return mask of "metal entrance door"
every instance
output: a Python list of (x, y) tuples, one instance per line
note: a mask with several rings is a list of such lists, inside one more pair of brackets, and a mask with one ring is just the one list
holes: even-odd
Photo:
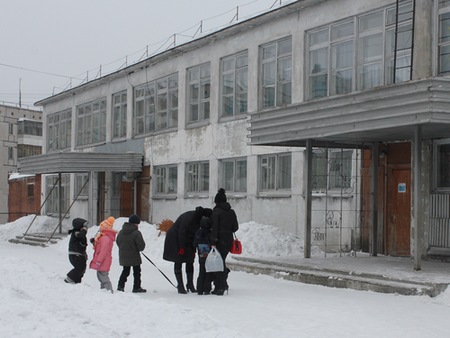
[(388, 185), (386, 230), (386, 248), (387, 254), (394, 256), (410, 256), (410, 233), (411, 211), (411, 170), (409, 166), (395, 165), (388, 169)]

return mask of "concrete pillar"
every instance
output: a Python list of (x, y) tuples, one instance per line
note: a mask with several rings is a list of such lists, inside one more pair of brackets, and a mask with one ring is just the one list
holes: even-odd
[(412, 79), (415, 80), (427, 78), (432, 76), (433, 54), (432, 48), (433, 30), (432, 20), (433, 8), (433, 1), (427, 0), (415, 0), (414, 34), (413, 49), (413, 58)]
[(421, 207), (422, 205), (422, 190), (421, 167), (422, 163), (421, 158), (422, 132), (421, 126), (416, 126), (414, 135), (413, 150), (413, 189), (413, 217), (412, 221), (414, 240), (414, 270), (421, 270), (421, 260), (422, 252), (421, 241), (423, 232), (422, 227), (422, 216), (423, 212)]
[(371, 173), (371, 211), (372, 225), (371, 256), (377, 256), (378, 252), (378, 190), (378, 172), (379, 154), (378, 143), (374, 142), (372, 145), (372, 150)]
[(311, 245), (312, 213), (312, 141), (307, 139), (306, 143), (306, 147), (304, 164), (305, 178), (305, 205), (304, 238), (304, 258), (311, 258)]

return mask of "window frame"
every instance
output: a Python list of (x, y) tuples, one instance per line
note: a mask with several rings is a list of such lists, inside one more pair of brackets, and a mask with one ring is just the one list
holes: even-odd
[[(156, 197), (161, 196), (172, 196), (177, 194), (178, 174), (178, 168), (177, 164), (169, 164), (165, 165), (158, 165), (153, 167), (153, 176), (155, 180), (154, 189), (154, 193)], [(175, 174), (174, 180), (170, 173)]]
[[(211, 105), (211, 63), (207, 62), (187, 69), (186, 79), (187, 77), (186, 86), (187, 86), (186, 93), (186, 101), (187, 107), (186, 112), (187, 116), (186, 117), (187, 125), (202, 123), (210, 121)], [(198, 107), (195, 110), (194, 107)]]
[[(353, 164), (355, 153), (354, 149), (339, 149), (313, 148), (312, 167), (312, 192), (315, 194), (324, 194), (328, 192), (334, 193), (339, 192), (347, 192), (352, 190), (353, 186), (352, 178), (354, 167), (353, 169)], [(339, 175), (337, 175), (332, 176), (331, 172), (335, 172), (338, 170), (332, 170), (338, 166), (343, 167), (345, 171), (347, 168), (347, 175), (340, 175), (342, 177), (346, 177), (348, 178), (341, 181), (347, 184), (340, 185), (339, 182)], [(320, 159), (326, 163), (326, 167), (320, 166), (318, 162), (316, 162)], [(319, 159), (317, 154), (324, 154)], [(350, 154), (350, 156), (344, 156), (345, 153)], [(319, 186), (314, 187), (317, 181)], [(336, 164), (340, 159), (341, 163)], [(339, 155), (336, 157), (333, 155)]]
[[(279, 153), (260, 155), (258, 157), (258, 191), (263, 194), (266, 193), (286, 192), (290, 192), (292, 188), (292, 152), (286, 153)], [(280, 175), (280, 171), (282, 173), (283, 169), (282, 165), (283, 163), (281, 160), (288, 157), (289, 161), (289, 170), (285, 172), (289, 176), (288, 178), (289, 182), (288, 186), (284, 186), (282, 181), (288, 181), (283, 179), (283, 175)]]
[[(293, 64), (293, 45), (292, 36), (288, 36), (259, 46), (259, 75), (260, 79), (259, 84), (259, 105), (260, 109), (268, 109), (285, 106), (292, 103), (292, 86)], [(273, 80), (267, 81), (266, 73), (275, 72)], [(285, 42), (289, 42), (289, 52), (284, 52), (282, 47)], [(270, 49), (274, 49), (271, 58), (270, 55)], [(288, 87), (290, 92), (288, 94), (284, 89)], [(284, 61), (287, 61), (285, 65), (290, 64), (286, 67), (283, 66)], [(274, 98), (266, 98), (272, 96)]]
[(127, 134), (127, 111), (128, 101), (127, 103), (128, 98), (127, 91), (125, 90), (120, 92), (112, 94), (112, 139), (121, 139), (126, 138)]
[[(220, 117), (224, 118), (236, 116), (244, 114), (248, 112), (248, 51), (246, 50), (241, 52), (221, 58), (220, 63)], [(231, 111), (229, 114), (227, 107), (231, 107)], [(226, 68), (227, 63), (231, 63), (229, 68)], [(241, 60), (244, 60), (244, 64), (241, 65)], [(230, 81), (229, 85), (226, 84)]]
[(79, 195), (78, 194), (84, 183), (89, 180), (89, 173), (75, 173), (74, 176), (74, 185), (73, 194), (74, 198), (83, 199), (87, 199), (89, 196), (89, 183), (86, 184), (83, 189)]
[(71, 108), (55, 113), (48, 115), (46, 120), (47, 126), (47, 137), (46, 135), (47, 152), (67, 149), (71, 149), (72, 127), (72, 109)]
[[(395, 27), (395, 21), (392, 21), (392, 11), (396, 9), (396, 5), (390, 5), (381, 9), (377, 9), (363, 14), (347, 18), (337, 22), (317, 27), (306, 32), (306, 43), (305, 96), (307, 100), (312, 100), (364, 90), (369, 90), (376, 87), (410, 80), (412, 76), (412, 40), (402, 46), (391, 45), (395, 41), (392, 37), (392, 31)], [(409, 11), (413, 0), (407, 0), (399, 5), (399, 13), (398, 32), (408, 35), (408, 29), (412, 24), (412, 16)], [(340, 57), (346, 60), (346, 67), (341, 68), (347, 72), (351, 72), (351, 85), (344, 85), (342, 92), (332, 85), (338, 83), (333, 73), (341, 69), (334, 68), (333, 63)], [(350, 48), (352, 52), (352, 65), (347, 65), (350, 58), (343, 53), (338, 53), (333, 56), (333, 48), (346, 43), (352, 43), (352, 48), (347, 47), (347, 53)], [(353, 35), (347, 30), (348, 35), (333, 37), (333, 29), (353, 23)], [(364, 48), (364, 42), (370, 39), (379, 39), (379, 44)], [(393, 67), (395, 55), (397, 54), (396, 77), (394, 81)], [(379, 25), (374, 25), (371, 19), (380, 14)], [(312, 54), (322, 52), (322, 61)], [(320, 63), (312, 63), (313, 60), (320, 60)], [(363, 23), (365, 19), (367, 24), (365, 29)], [(375, 79), (371, 74), (378, 74)], [(372, 54), (378, 50), (379, 54)], [(344, 81), (350, 82), (349, 78)], [(315, 70), (318, 64), (319, 69)]]
[[(236, 193), (247, 193), (247, 182), (248, 166), (248, 162), (246, 157), (238, 157), (236, 158), (231, 158), (223, 159), (219, 160), (220, 166), (220, 171), (219, 175), (220, 179), (220, 186), (224, 188), (229, 194)], [(229, 171), (226, 167), (228, 165), (232, 165), (232, 174), (230, 178), (227, 178)], [(245, 172), (243, 176), (238, 174), (242, 171), (238, 168), (244, 168)], [(243, 165), (243, 163), (244, 167), (239, 167)], [(226, 182), (230, 180), (232, 182)], [(239, 182), (244, 181), (241, 183)]]
[[(440, 174), (440, 166), (441, 162), (440, 153), (441, 155), (440, 148), (442, 146), (449, 146), (450, 148), (450, 138), (445, 139), (435, 140), (433, 142), (433, 170), (432, 174), (433, 190), (440, 192), (449, 192), (450, 190), (450, 183), (448, 187), (444, 186), (440, 186), (440, 178), (439, 180)], [(448, 180), (450, 181), (450, 174)]]
[(194, 161), (192, 162), (186, 162), (185, 167), (185, 188), (186, 194), (190, 195), (195, 194), (209, 193), (210, 175), (209, 171), (210, 169), (210, 165), (209, 161)]
[(102, 143), (106, 141), (106, 126), (107, 106), (106, 97), (105, 97), (78, 105), (76, 108), (76, 146), (79, 147)]
[[(49, 175), (45, 177), (45, 187), (47, 198), (45, 206), (45, 211), (46, 215), (58, 215), (60, 211), (58, 208), (59, 206), (59, 190), (56, 186), (50, 194), (50, 191), (53, 186), (54, 182), (58, 179), (58, 175)], [(70, 174), (61, 174), (61, 187), (63, 194), (62, 200), (61, 213), (64, 213), (68, 210), (70, 194)]]
[(178, 113), (179, 109), (178, 102), (179, 85), (178, 72), (175, 72), (166, 76), (153, 80), (138, 86), (134, 87), (133, 112), (133, 136), (143, 135), (158, 132), (162, 132), (178, 128)]

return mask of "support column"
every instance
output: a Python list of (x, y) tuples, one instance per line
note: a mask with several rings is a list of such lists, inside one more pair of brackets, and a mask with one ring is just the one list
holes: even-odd
[(378, 168), (379, 158), (378, 143), (374, 142), (372, 145), (372, 150), (371, 173), (371, 209), (372, 227), (371, 256), (377, 256), (378, 252)]
[(421, 270), (421, 261), (422, 251), (421, 247), (422, 231), (422, 214), (421, 210), (422, 200), (422, 194), (421, 163), (421, 155), (422, 133), (422, 126), (416, 126), (414, 136), (413, 155), (413, 183), (414, 181), (413, 190), (413, 217), (412, 224), (414, 231), (414, 270)]
[(92, 225), (96, 224), (96, 220), (94, 220), (94, 176), (95, 172), (91, 171), (89, 173), (89, 180), (88, 199), (88, 222)]
[(58, 201), (59, 207), (58, 205), (59, 217), (59, 234), (63, 233), (62, 232), (62, 207), (63, 203), (62, 188), (62, 175), (60, 171), (58, 174), (58, 194), (59, 198)]
[(306, 147), (304, 163), (305, 193), (305, 204), (304, 209), (305, 209), (304, 232), (304, 258), (311, 258), (311, 240), (312, 204), (312, 141), (307, 139), (306, 143)]

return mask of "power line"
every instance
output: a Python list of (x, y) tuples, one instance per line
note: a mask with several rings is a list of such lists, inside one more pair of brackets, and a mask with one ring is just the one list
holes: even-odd
[(79, 78), (75, 78), (70, 76), (52, 73), (32, 69), (28, 68), (11, 65), (2, 63), (0, 63), (0, 66), (2, 66), (17, 69), (33, 72), (43, 74), (70, 79), (75, 79), (82, 80)]

